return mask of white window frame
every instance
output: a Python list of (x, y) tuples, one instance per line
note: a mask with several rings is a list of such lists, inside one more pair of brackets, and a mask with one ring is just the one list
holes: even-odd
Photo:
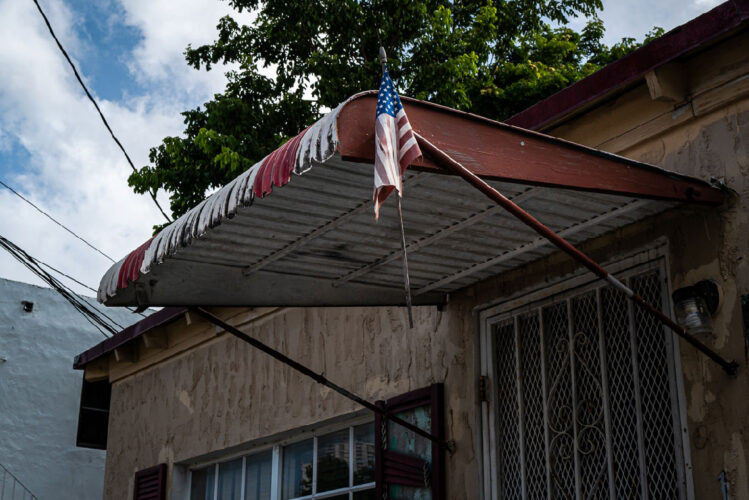
[(214, 467), (214, 485), (213, 500), (218, 499), (219, 468), (221, 464), (242, 458), (242, 479), (239, 498), (244, 499), (245, 493), (246, 457), (272, 450), (271, 467), (271, 485), (270, 500), (281, 500), (282, 491), (283, 450), (287, 446), (313, 438), (313, 494), (297, 497), (289, 500), (313, 500), (329, 498), (349, 492), (349, 500), (353, 500), (353, 494), (357, 492), (375, 488), (375, 481), (317, 493), (317, 460), (318, 438), (337, 431), (348, 429), (349, 433), (349, 484), (353, 485), (355, 468), (355, 454), (354, 431), (355, 427), (374, 422), (370, 415), (349, 419), (343, 423), (321, 425), (316, 428), (300, 430), (293, 432), (291, 437), (281, 438), (274, 440), (269, 444), (260, 445), (240, 452), (229, 453), (220, 458), (207, 461), (197, 461), (189, 466), (189, 472), (186, 476), (187, 483), (185, 500), (190, 500), (191, 496), (192, 478), (193, 471)]
[[(495, 410), (496, 397), (492, 397), (497, 382), (494, 378), (493, 342), (492, 337), (493, 326), (502, 315), (526, 305), (541, 301), (555, 295), (565, 293), (588, 286), (593, 287), (597, 279), (583, 270), (534, 288), (524, 290), (500, 300), (491, 305), (477, 310), (479, 345), (479, 374), (487, 380), (488, 401), (481, 402), (481, 412), (480, 416), (482, 457), (481, 472), (481, 499), (486, 500), (498, 500), (497, 482), (492, 470), (496, 470), (498, 459), (496, 451)], [(681, 431), (681, 455), (683, 462), (685, 495), (688, 500), (694, 500), (694, 491), (687, 419), (686, 402), (678, 337), (674, 334), (670, 336), (671, 342), (672, 363), (676, 385), (675, 404)], [(667, 239), (658, 238), (652, 248), (605, 264), (605, 268), (614, 275), (637, 268), (646, 269), (650, 266), (660, 266), (666, 281), (664, 292), (670, 311), (674, 311), (670, 296), (671, 286)]]

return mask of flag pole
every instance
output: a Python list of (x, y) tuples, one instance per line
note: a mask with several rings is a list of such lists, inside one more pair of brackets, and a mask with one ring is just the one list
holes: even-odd
[(409, 325), (412, 329), (414, 326), (412, 311), (412, 303), (408, 265), (405, 235), (403, 219), (400, 192), (397, 198), (397, 204), (400, 224), (401, 236), (401, 244), (403, 256), (403, 271), (405, 292), (406, 304), (408, 312)]
[[(401, 245), (403, 260), (403, 276), (405, 292), (405, 297), (408, 314), (409, 325), (410, 329), (414, 327), (412, 308), (412, 299), (410, 285), (410, 280), (408, 268), (408, 263), (404, 225), (402, 211), (402, 194), (399, 189), (397, 199), (397, 204), (399, 219), (401, 238)], [(380, 45), (379, 52), (379, 59), (381, 64), (382, 74), (384, 75), (386, 69), (387, 59), (386, 53), (384, 47)]]

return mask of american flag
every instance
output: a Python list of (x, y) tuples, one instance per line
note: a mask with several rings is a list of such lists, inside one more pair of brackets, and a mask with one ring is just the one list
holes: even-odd
[(376, 219), (378, 217), (380, 206), (394, 189), (402, 193), (402, 175), (409, 164), (422, 154), (421, 153), (398, 95), (386, 68), (385, 68), (379, 89), (376, 114), (375, 130), (374, 207)]

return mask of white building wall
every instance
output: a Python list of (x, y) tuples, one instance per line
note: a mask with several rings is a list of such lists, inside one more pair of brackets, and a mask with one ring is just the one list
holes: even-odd
[[(104, 337), (62, 297), (51, 289), (0, 279), (0, 463), (21, 481), (39, 500), (98, 499), (102, 497), (105, 457), (104, 451), (79, 448), (75, 446), (82, 373), (72, 369), (74, 356), (101, 341)], [(123, 327), (143, 318), (124, 309), (112, 308), (105, 312)], [(25, 312), (21, 301), (34, 302), (33, 312)], [(92, 306), (99, 307), (92, 298)]]

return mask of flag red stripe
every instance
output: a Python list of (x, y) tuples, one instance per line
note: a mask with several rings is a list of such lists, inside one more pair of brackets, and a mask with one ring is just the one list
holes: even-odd
[(375, 187), (373, 195), (376, 218), (379, 213), (379, 208), (392, 191), (402, 189), (402, 176), (407, 166), (422, 154), (416, 141), (405, 111), (401, 110), (396, 118), (391, 115), (381, 114), (375, 121), (375, 139), (374, 180)]

